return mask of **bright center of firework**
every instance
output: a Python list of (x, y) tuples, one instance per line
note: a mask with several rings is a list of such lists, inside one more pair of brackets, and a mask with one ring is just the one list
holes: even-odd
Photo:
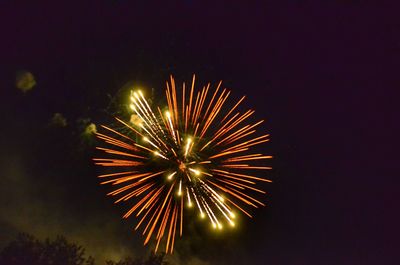
[(186, 169), (186, 165), (182, 162), (180, 162), (179, 164), (179, 168), (183, 173)]

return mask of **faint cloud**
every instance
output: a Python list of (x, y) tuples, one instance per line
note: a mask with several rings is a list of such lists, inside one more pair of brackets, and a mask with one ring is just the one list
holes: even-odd
[(85, 135), (90, 136), (96, 133), (97, 133), (97, 128), (95, 124), (93, 123), (88, 124), (85, 128), (85, 129), (83, 133)]
[(33, 74), (31, 72), (25, 71), (18, 71), (16, 74), (16, 87), (20, 90), (25, 93), (33, 89), (33, 88), (36, 84), (35, 78)]
[(54, 113), (51, 119), (50, 124), (51, 125), (55, 127), (66, 127), (67, 125), (67, 121), (65, 117), (60, 113)]

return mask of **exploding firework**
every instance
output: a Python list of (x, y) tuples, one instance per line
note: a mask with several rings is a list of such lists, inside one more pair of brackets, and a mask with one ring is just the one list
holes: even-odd
[(254, 114), (254, 110), (239, 112), (238, 107), (246, 97), (244, 96), (231, 107), (224, 107), (231, 92), (221, 88), (221, 82), (212, 92), (209, 84), (199, 91), (195, 91), (195, 75), (189, 88), (183, 83), (181, 92), (177, 92), (175, 81), (171, 75), (170, 82), (166, 82), (166, 94), (167, 106), (164, 111), (159, 107), (153, 108), (141, 91), (131, 91), (130, 106), (136, 118), (133, 124), (116, 118), (129, 132), (102, 126), (106, 133), (96, 133), (99, 138), (108, 144), (108, 148), (102, 147), (96, 148), (107, 154), (107, 158), (94, 158), (96, 165), (114, 168), (112, 173), (100, 175), (103, 184), (111, 184), (114, 188), (108, 195), (117, 197), (116, 202), (128, 201), (134, 203), (123, 217), (127, 218), (134, 214), (139, 220), (134, 230), (142, 228), (145, 246), (154, 236), (156, 241), (155, 252), (164, 238), (165, 252), (172, 253), (176, 234), (182, 235), (185, 208), (196, 210), (201, 218), (207, 218), (214, 229), (222, 229), (224, 225), (234, 227), (237, 212), (241, 212), (251, 217), (244, 206), (258, 207), (265, 205), (254, 197), (254, 193), (266, 193), (255, 187), (259, 181), (270, 182), (270, 180), (256, 176), (253, 170), (267, 170), (272, 168), (258, 164), (264, 160), (273, 157), (253, 151), (254, 146), (269, 141), (267, 134), (257, 136), (256, 129), (263, 121), (249, 122), (249, 117)]

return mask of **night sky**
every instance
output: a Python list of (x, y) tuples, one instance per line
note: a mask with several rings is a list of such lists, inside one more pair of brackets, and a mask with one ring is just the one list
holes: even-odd
[[(96, 176), (99, 172), (91, 160), (95, 152), (92, 140), (81, 135), (87, 123), (107, 124), (115, 114), (123, 114), (124, 103), (123, 88), (131, 84), (154, 90), (155, 95), (162, 97), (166, 81), (171, 73), (179, 82), (189, 81), (194, 72), (200, 84), (222, 80), (236, 98), (247, 95), (247, 106), (255, 109), (257, 118), (267, 120), (261, 129), (270, 132), (272, 141), (265, 146), (267, 153), (274, 155), (273, 171), (266, 173), (275, 183), (265, 186), (267, 207), (252, 211), (255, 218), (248, 220), (244, 217), (238, 230), (218, 236), (196, 229), (177, 242), (175, 255), (168, 259), (178, 264), (396, 264), (395, 253), (399, 249), (398, 184), (399, 159), (398, 150), (398, 105), (400, 36), (398, 10), (395, 5), (372, 4), (368, 1), (292, 1), (288, 4), (259, 1), (226, 4), (192, 0), (157, 3), (153, 1), (83, 1), (79, 4), (72, 1), (0, 1), (0, 89), (1, 93), (0, 182), (0, 248), (21, 232), (27, 232), (40, 238), (53, 237), (60, 234), (84, 246), (98, 261), (144, 255), (149, 250), (142, 246), (142, 237), (132, 232), (134, 220), (121, 220), (125, 207), (115, 207), (111, 199), (106, 197), (107, 187), (99, 186)], [(25, 93), (15, 87), (16, 74), (24, 70), (33, 73), (37, 83), (33, 89)], [(54, 113), (60, 113), (66, 120), (65, 127), (52, 121)]]

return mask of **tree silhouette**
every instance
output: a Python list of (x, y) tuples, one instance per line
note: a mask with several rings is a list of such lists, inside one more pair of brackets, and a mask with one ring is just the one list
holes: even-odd
[(152, 254), (145, 260), (144, 261), (140, 259), (136, 260), (132, 260), (131, 258), (127, 258), (124, 260), (118, 261), (120, 262), (108, 261), (107, 260), (106, 265), (166, 265), (170, 264), (168, 263), (164, 260), (165, 256), (165, 253), (162, 253), (158, 255)]
[[(55, 240), (46, 239), (45, 241), (41, 241), (28, 234), (19, 234), (16, 239), (8, 244), (0, 253), (0, 265), (95, 265), (95, 261), (93, 257), (85, 258), (85, 249), (77, 244), (68, 242), (64, 236), (57, 236)], [(169, 265), (164, 259), (165, 257), (165, 252), (158, 255), (152, 254), (146, 260), (126, 258), (126, 259), (116, 262), (110, 260), (106, 262), (106, 265)]]
[(46, 239), (43, 243), (31, 235), (25, 234), (19, 234), (15, 240), (9, 243), (0, 253), (0, 264), (3, 265), (75, 265), (85, 265), (94, 264), (94, 259), (91, 257), (85, 260), (84, 253), (84, 248), (73, 243), (69, 243), (64, 236), (59, 236), (53, 241)]

